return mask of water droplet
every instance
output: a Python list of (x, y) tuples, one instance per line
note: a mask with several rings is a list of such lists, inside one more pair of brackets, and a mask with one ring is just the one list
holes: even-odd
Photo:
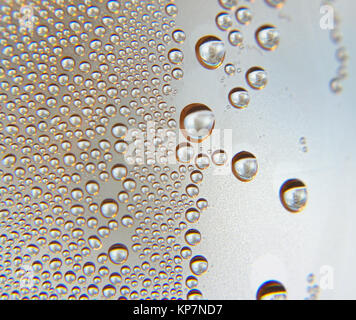
[(126, 166), (120, 164), (113, 166), (111, 173), (112, 171), (112, 177), (116, 180), (122, 180), (126, 178), (127, 174), (127, 170)]
[(185, 239), (188, 244), (194, 246), (199, 244), (201, 240), (201, 235), (199, 231), (195, 229), (191, 229), (187, 231), (185, 235)]
[(252, 19), (252, 13), (250, 9), (246, 7), (240, 7), (236, 12), (236, 18), (238, 22), (245, 25), (249, 24)]
[(278, 30), (275, 27), (266, 25), (268, 26), (263, 26), (258, 29), (255, 34), (257, 42), (260, 46), (262, 48), (266, 50), (272, 50), (276, 49), (279, 44), (280, 38), (280, 34)]
[(235, 176), (240, 180), (244, 182), (246, 182), (250, 181), (256, 176), (258, 169), (257, 158), (256, 160), (255, 156), (248, 152), (243, 151), (235, 155), (232, 160), (232, 171)]
[(232, 106), (242, 109), (247, 107), (250, 101), (250, 97), (249, 93), (244, 89), (242, 88), (235, 88), (231, 90), (229, 94), (229, 100)]
[(182, 63), (184, 57), (182, 51), (181, 51), (178, 49), (173, 49), (169, 51), (168, 56), (169, 59), (171, 63), (175, 64), (179, 64)]
[(219, 29), (223, 30), (224, 31), (228, 29), (232, 26), (232, 19), (228, 13), (223, 12), (223, 13), (218, 14), (216, 17), (216, 23)]
[(116, 201), (112, 199), (106, 199), (101, 203), (100, 210), (102, 215), (106, 218), (112, 218), (116, 216), (118, 212), (119, 207)]
[(217, 150), (213, 152), (212, 156), (212, 160), (215, 165), (220, 166), (221, 166), (227, 163), (227, 155), (225, 151), (223, 150)]
[(237, 0), (219, 0), (220, 5), (224, 8), (227, 9), (233, 9), (236, 5), (237, 7)]
[(235, 74), (236, 73), (236, 69), (234, 65), (232, 64), (226, 64), (224, 69), (226, 74), (229, 76), (231, 76)]
[(330, 88), (332, 92), (337, 94), (342, 92), (343, 88), (341, 80), (338, 78), (333, 78), (330, 82)]
[(259, 300), (286, 300), (287, 298), (287, 292), (285, 288), (280, 282), (272, 280), (273, 281), (268, 281), (262, 284), (259, 288), (256, 295), (256, 299)]
[(115, 264), (122, 264), (126, 262), (129, 254), (129, 252), (126, 246), (122, 244), (114, 244), (109, 248), (108, 253), (110, 261)]
[(266, 85), (268, 80), (267, 78), (267, 74), (265, 70), (259, 67), (254, 67), (250, 69), (249, 69), (246, 74), (246, 79), (249, 85), (254, 89), (260, 90), (264, 88)]
[(193, 159), (194, 155), (194, 148), (188, 143), (181, 143), (183, 144), (179, 144), (176, 149), (176, 157), (178, 161), (184, 163), (188, 163)]
[(205, 36), (198, 41), (196, 45), (196, 53), (198, 61), (207, 69), (215, 69), (219, 67), (223, 62), (225, 57), (226, 51), (224, 43), (218, 38), (214, 36)]
[(189, 140), (193, 142), (200, 142), (207, 138), (211, 133), (214, 127), (215, 123), (215, 118), (214, 114), (211, 109), (206, 106), (202, 104), (195, 103), (187, 106), (182, 110), (180, 117), (180, 127), (182, 131), (184, 136)]
[(233, 30), (229, 33), (228, 37), (230, 44), (234, 46), (240, 46), (243, 42), (243, 34), (238, 30)]
[(208, 262), (205, 257), (201, 256), (196, 256), (192, 258), (190, 262), (190, 266), (192, 273), (199, 276), (205, 273), (208, 269)]
[(283, 205), (289, 212), (296, 213), (302, 211), (306, 205), (308, 196), (307, 191), (305, 184), (301, 181), (297, 179), (292, 179), (285, 182), (282, 186), (280, 190), (280, 198)]

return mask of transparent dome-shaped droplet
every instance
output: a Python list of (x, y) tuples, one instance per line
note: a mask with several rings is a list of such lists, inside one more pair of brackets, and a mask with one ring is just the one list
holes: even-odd
[(288, 211), (295, 213), (299, 212), (304, 209), (306, 205), (308, 196), (307, 189), (304, 183), (297, 179), (292, 179), (285, 182), (282, 186), (280, 190), (280, 198), (283, 205)]
[(193, 159), (194, 155), (194, 148), (188, 143), (181, 143), (183, 144), (179, 144), (176, 149), (176, 157), (178, 161), (184, 163), (188, 163)]
[(232, 64), (226, 64), (224, 69), (226, 74), (229, 76), (231, 76), (235, 74), (236, 72), (236, 67)]
[(250, 9), (246, 7), (240, 7), (236, 12), (236, 18), (239, 23), (247, 25), (245, 24), (249, 24), (252, 19), (252, 13)]
[(190, 268), (193, 274), (200, 276), (201, 275), (205, 273), (208, 269), (208, 262), (205, 257), (201, 256), (196, 256), (192, 258), (190, 262)]
[(178, 64), (182, 63), (184, 57), (182, 51), (181, 51), (178, 49), (173, 49), (169, 51), (168, 56), (170, 62), (174, 64)]
[(196, 54), (199, 62), (206, 68), (211, 69), (215, 69), (219, 67), (223, 62), (225, 57), (226, 51), (224, 43), (218, 38), (214, 36), (207, 36), (202, 38), (197, 42), (196, 47)]
[(75, 66), (75, 62), (73, 58), (69, 57), (66, 57), (61, 60), (61, 64), (64, 70), (69, 71), (73, 71)]
[(228, 157), (225, 151), (223, 150), (217, 150), (215, 151), (214, 151), (211, 157), (212, 157), (212, 160), (215, 165), (220, 166), (225, 165), (223, 164), (227, 163)]
[(234, 46), (240, 46), (243, 42), (243, 34), (238, 30), (233, 30), (229, 33), (228, 37), (230, 44)]
[(202, 295), (201, 291), (200, 291), (196, 289), (192, 289), (194, 290), (190, 290), (187, 295), (187, 300), (201, 300), (203, 299), (203, 295)]
[(120, 165), (115, 165), (112, 169), (112, 177), (116, 180), (123, 180), (127, 175), (127, 170), (126, 166), (119, 164)]
[(183, 43), (185, 41), (186, 37), (186, 36), (183, 30), (178, 29), (176, 30), (172, 33), (173, 40), (178, 43)]
[(118, 212), (119, 207), (116, 201), (112, 199), (106, 199), (101, 203), (100, 210), (102, 215), (106, 218), (112, 218), (116, 216)]
[(210, 164), (210, 159), (208, 155), (204, 154), (200, 154), (196, 157), (195, 162), (196, 166), (198, 169), (203, 170), (208, 168)]
[(232, 106), (242, 109), (247, 107), (250, 101), (250, 96), (248, 92), (245, 89), (241, 88), (234, 88), (236, 89), (232, 89), (229, 94), (229, 100)]
[(279, 44), (280, 38), (280, 34), (278, 30), (275, 27), (271, 26), (263, 26), (256, 31), (256, 38), (257, 42), (260, 46), (262, 48), (266, 50), (274, 50)]
[(277, 281), (271, 280), (272, 281), (267, 281), (262, 284), (259, 288), (256, 295), (256, 299), (259, 300), (286, 300), (287, 298), (287, 292), (285, 288), (281, 283)]
[(224, 12), (219, 14), (216, 17), (216, 23), (219, 29), (223, 30), (224, 31), (230, 28), (231, 27), (233, 22), (231, 16), (227, 13)]
[(200, 243), (201, 239), (201, 235), (199, 231), (195, 229), (191, 229), (187, 231), (185, 235), (185, 239), (188, 244), (194, 246)]
[(111, 262), (115, 264), (122, 264), (126, 262), (129, 254), (129, 252), (126, 246), (122, 244), (114, 244), (109, 248), (108, 255)]
[(211, 109), (206, 106), (202, 104), (195, 103), (187, 106), (182, 110), (180, 117), (180, 127), (183, 133), (187, 139), (193, 142), (200, 142), (207, 138), (211, 133), (214, 127), (215, 123), (215, 118), (214, 114)]
[(246, 74), (246, 79), (249, 85), (254, 89), (260, 90), (264, 88), (266, 85), (268, 81), (267, 74), (265, 70), (259, 67), (254, 67), (250, 69), (249, 69)]
[(246, 182), (250, 181), (256, 176), (258, 169), (258, 165), (257, 160), (254, 155), (248, 152), (243, 151), (235, 155), (232, 160), (232, 170), (234, 175), (240, 180), (244, 182)]

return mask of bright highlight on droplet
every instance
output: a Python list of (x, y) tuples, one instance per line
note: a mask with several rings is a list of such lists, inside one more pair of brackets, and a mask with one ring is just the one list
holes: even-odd
[(292, 179), (285, 182), (282, 186), (280, 190), (280, 199), (284, 207), (289, 211), (293, 213), (297, 213), (301, 211), (305, 208), (307, 201), (308, 195), (306, 185), (301, 181), (297, 179)]
[(246, 182), (253, 180), (257, 173), (258, 169), (258, 165), (256, 157), (252, 154), (248, 152), (244, 151), (235, 155), (232, 160), (232, 171), (236, 178), (237, 178), (241, 181)]
[(225, 57), (226, 51), (224, 43), (218, 38), (214, 36), (205, 36), (198, 41), (196, 45), (196, 53), (198, 61), (207, 69), (215, 69), (219, 67), (223, 62)]

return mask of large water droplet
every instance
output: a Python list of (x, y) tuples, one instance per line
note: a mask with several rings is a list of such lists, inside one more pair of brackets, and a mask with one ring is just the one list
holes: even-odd
[(206, 68), (211, 69), (215, 69), (219, 67), (223, 62), (225, 57), (226, 51), (224, 43), (218, 38), (214, 36), (205, 36), (198, 41), (196, 45), (196, 54), (199, 62)]

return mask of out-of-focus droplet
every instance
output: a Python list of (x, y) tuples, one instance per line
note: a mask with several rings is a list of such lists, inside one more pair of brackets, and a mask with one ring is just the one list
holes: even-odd
[(238, 0), (219, 0), (220, 5), (224, 8), (227, 9), (232, 9), (237, 6)]
[(267, 4), (275, 8), (280, 8), (285, 4), (286, 0), (265, 0)]
[(236, 14), (236, 18), (239, 23), (246, 25), (250, 23), (252, 19), (252, 13), (250, 9), (246, 7), (242, 7), (238, 9), (237, 8)]

